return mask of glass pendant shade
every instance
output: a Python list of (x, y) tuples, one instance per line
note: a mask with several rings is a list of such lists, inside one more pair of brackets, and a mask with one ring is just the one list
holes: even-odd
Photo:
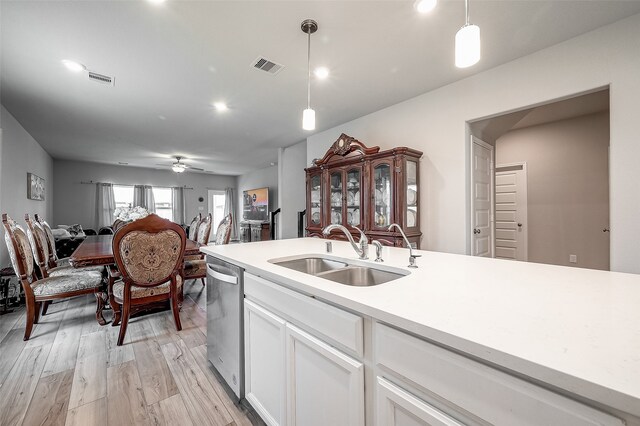
[(312, 108), (308, 108), (303, 111), (303, 115), (302, 126), (304, 130), (314, 130), (315, 128), (315, 112)]
[(476, 64), (480, 59), (481, 52), (480, 35), (480, 28), (476, 25), (467, 24), (458, 31), (455, 37), (455, 65), (459, 68), (465, 68)]

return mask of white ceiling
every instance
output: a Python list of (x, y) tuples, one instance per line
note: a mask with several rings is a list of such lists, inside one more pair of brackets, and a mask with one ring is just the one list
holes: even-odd
[[(471, 1), (471, 22), (480, 26), (482, 34), (482, 62), (464, 71), (453, 66), (453, 39), (464, 20), (463, 1), (443, 0), (429, 16), (417, 15), (410, 1), (168, 1), (158, 7), (146, 1), (0, 1), (1, 28), (1, 102), (53, 157), (153, 167), (175, 155), (183, 155), (189, 164), (220, 174), (238, 174), (266, 166), (277, 158), (277, 149), (303, 140), (309, 133), (301, 130), (301, 114), (306, 102), (306, 37), (299, 28), (303, 18), (318, 20), (319, 30), (312, 38), (312, 64), (331, 67), (330, 79), (312, 82), (312, 106), (316, 111), (318, 132), (326, 129), (640, 12), (640, 1)], [(86, 75), (69, 73), (62, 65), (61, 59), (74, 59), (86, 65), (90, 70), (116, 77), (114, 88), (87, 81)], [(287, 67), (275, 76), (249, 68), (260, 54)], [(211, 108), (211, 102), (225, 100), (231, 109), (222, 115)]]

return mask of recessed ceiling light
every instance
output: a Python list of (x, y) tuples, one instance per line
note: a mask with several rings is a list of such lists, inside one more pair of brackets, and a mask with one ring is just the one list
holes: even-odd
[(414, 4), (414, 8), (420, 13), (427, 13), (431, 11), (435, 8), (437, 4), (437, 0), (417, 0)]
[(167, 119), (166, 116), (162, 115), (158, 115), (158, 119), (163, 120), (163, 121)]
[(146, 0), (149, 2), (153, 4), (161, 4), (165, 2), (165, 0)]
[(314, 70), (314, 75), (319, 79), (326, 79), (329, 75), (329, 69), (325, 67), (319, 67)]
[(217, 111), (222, 112), (226, 111), (228, 110), (228, 106), (223, 102), (215, 102), (213, 105)]
[(66, 60), (62, 60), (62, 62), (66, 67), (68, 69), (73, 72), (80, 72), (86, 70), (86, 66), (77, 62), (70, 60), (64, 59)]

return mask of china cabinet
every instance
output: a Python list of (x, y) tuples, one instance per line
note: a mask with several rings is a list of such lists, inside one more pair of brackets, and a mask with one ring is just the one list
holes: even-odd
[[(410, 241), (415, 247), (419, 248), (421, 235), (419, 216), (419, 163), (422, 153), (416, 150), (404, 147), (399, 147), (383, 151), (378, 147), (367, 147), (361, 142), (343, 133), (332, 145), (322, 159), (315, 159), (312, 167), (306, 169), (307, 203), (308, 220), (306, 230), (308, 236), (324, 237), (322, 230), (330, 224), (340, 224), (350, 230), (355, 239), (359, 238), (359, 233), (356, 228), (363, 230), (371, 240), (379, 240), (382, 244), (401, 247), (405, 245), (400, 233), (396, 231), (388, 231), (389, 225), (395, 223), (400, 225)], [(334, 239), (345, 239), (344, 235), (335, 229), (328, 237)]]

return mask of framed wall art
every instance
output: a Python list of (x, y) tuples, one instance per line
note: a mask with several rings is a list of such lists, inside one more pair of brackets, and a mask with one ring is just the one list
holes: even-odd
[(27, 173), (27, 197), (28, 199), (41, 201), (45, 200), (45, 180), (42, 178), (32, 173)]

